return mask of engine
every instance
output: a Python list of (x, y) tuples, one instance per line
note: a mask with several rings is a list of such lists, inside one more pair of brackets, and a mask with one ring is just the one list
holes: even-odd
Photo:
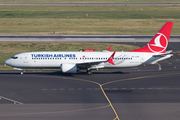
[(77, 65), (76, 64), (64, 63), (65, 64), (61, 64), (60, 68), (63, 73), (76, 73), (77, 71)]

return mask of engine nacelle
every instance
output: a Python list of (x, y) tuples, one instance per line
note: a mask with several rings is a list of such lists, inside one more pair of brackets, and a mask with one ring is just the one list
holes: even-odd
[(64, 63), (62, 64), (61, 64), (60, 68), (63, 73), (76, 73), (77, 71), (77, 65), (76, 64)]

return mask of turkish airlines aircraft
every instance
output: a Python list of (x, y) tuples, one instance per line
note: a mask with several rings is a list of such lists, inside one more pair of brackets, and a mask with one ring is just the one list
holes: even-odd
[[(15, 55), (11, 58), (5, 61), (5, 65), (6, 64), (15, 68), (16, 69), (21, 70), (24, 68), (39, 68), (41, 69), (46, 68), (50, 69), (51, 68), (56, 68), (60, 69), (64, 73), (75, 73), (82, 69), (86, 69), (87, 70), (87, 74), (91, 74), (91, 70), (93, 69), (106, 68), (121, 68), (134, 67), (147, 64), (153, 64), (163, 60), (171, 57), (172, 56), (171, 51), (166, 51), (171, 31), (173, 24), (173, 22), (166, 22), (165, 24), (153, 38), (146, 46), (129, 52), (110, 52), (110, 47), (107, 51), (99, 52), (72, 52), (74, 51), (66, 52), (55, 52), (57, 51), (51, 52), (46, 51), (44, 52), (30, 52), (22, 53)], [(20, 73), (23, 74), (23, 72)]]

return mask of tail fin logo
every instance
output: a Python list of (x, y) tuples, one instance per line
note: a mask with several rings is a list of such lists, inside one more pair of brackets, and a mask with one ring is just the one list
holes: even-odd
[(168, 42), (167, 38), (164, 34), (160, 33), (157, 33), (155, 37), (154, 36), (154, 40), (151, 40), (148, 44), (148, 48), (153, 52), (164, 52), (162, 51), (166, 50)]

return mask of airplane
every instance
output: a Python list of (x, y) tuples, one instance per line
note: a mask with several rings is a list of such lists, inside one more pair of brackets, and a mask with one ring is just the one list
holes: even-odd
[(170, 35), (173, 24), (173, 22), (166, 22), (162, 28), (161, 28), (147, 45), (141, 48), (136, 49), (128, 52), (110, 52), (111, 46), (108, 50), (100, 52), (75, 52), (71, 51), (67, 52), (59, 51), (49, 52), (51, 51), (35, 52), (29, 52), (17, 54), (10, 58), (5, 61), (5, 64), (14, 67), (14, 69), (21, 70), (21, 75), (22, 73), (23, 75), (23, 70), (22, 69), (26, 68), (29, 69), (33, 68), (32, 69), (36, 68), (43, 69), (47, 68), (48, 69), (55, 69), (55, 68), (59, 69), (64, 73), (76, 73), (80, 70), (85, 69), (87, 70), (87, 74), (89, 75), (91, 74), (91, 70), (95, 69), (112, 68), (126, 68), (149, 64), (154, 64), (160, 61), (170, 58), (173, 54), (171, 54), (172, 50), (168, 51), (166, 51), (166, 49), (168, 45)]

